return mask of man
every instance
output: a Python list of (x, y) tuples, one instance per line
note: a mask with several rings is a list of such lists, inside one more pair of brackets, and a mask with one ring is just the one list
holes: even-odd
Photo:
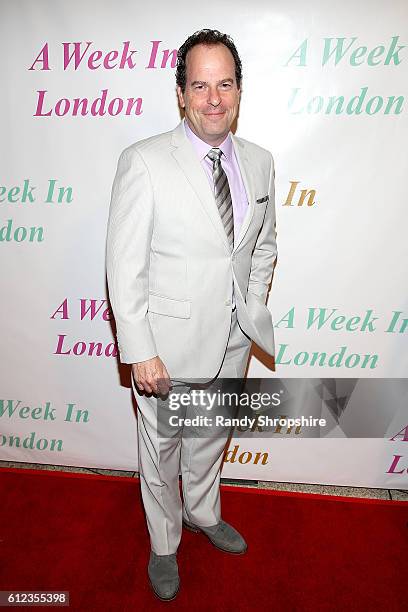
[[(113, 187), (107, 239), (107, 272), (110, 298), (117, 325), (117, 338), (121, 362), (132, 364), (132, 384), (138, 406), (139, 473), (151, 544), (148, 572), (153, 591), (163, 600), (173, 599), (180, 588), (176, 556), (183, 525), (191, 530), (204, 533), (215, 546), (226, 552), (243, 553), (247, 547), (244, 538), (221, 518), (219, 485), (221, 466), (227, 437), (186, 437), (160, 438), (157, 429), (158, 396), (168, 393), (174, 381), (189, 379), (239, 378), (244, 376), (252, 340), (269, 354), (274, 355), (274, 339), (271, 315), (265, 304), (276, 257), (273, 158), (267, 150), (231, 134), (230, 128), (238, 113), (241, 90), (241, 61), (230, 37), (215, 30), (202, 30), (189, 37), (179, 50), (176, 75), (178, 101), (186, 115), (176, 128), (133, 144), (121, 154)], [(179, 469), (182, 476), (183, 502), (179, 494)]]

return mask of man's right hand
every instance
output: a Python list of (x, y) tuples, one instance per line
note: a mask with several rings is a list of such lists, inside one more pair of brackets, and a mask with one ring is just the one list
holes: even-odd
[(171, 386), (170, 378), (166, 368), (159, 355), (148, 360), (132, 364), (132, 374), (139, 390), (149, 393), (153, 393), (166, 395), (168, 392)]

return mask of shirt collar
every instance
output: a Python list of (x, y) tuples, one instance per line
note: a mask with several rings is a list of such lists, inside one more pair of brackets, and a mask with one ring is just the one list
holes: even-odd
[[(192, 144), (198, 155), (200, 160), (204, 159), (212, 147), (201, 139), (192, 131), (184, 116), (183, 120), (186, 136), (188, 137)], [(233, 145), (230, 131), (225, 139), (218, 147), (223, 153), (228, 160), (232, 160), (233, 150)]]

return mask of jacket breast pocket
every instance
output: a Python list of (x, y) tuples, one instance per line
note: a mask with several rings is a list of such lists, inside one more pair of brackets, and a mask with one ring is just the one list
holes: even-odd
[(191, 316), (191, 300), (180, 300), (153, 293), (149, 293), (149, 298), (148, 311), (165, 316), (187, 319)]

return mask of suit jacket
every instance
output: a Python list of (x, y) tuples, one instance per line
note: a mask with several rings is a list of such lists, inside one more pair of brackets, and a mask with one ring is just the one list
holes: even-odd
[(107, 232), (106, 259), (109, 296), (116, 323), (117, 341), (121, 363), (141, 362), (159, 354), (171, 377), (212, 378), (217, 374), (225, 352), (230, 328), (232, 283), (234, 288), (238, 320), (245, 333), (267, 353), (274, 355), (274, 337), (271, 313), (265, 304), (277, 254), (276, 243), (274, 193), (274, 165), (271, 152), (232, 134), (233, 143), (247, 194), (249, 206), (232, 254), (207, 176), (180, 122), (175, 129), (137, 142), (126, 148), (120, 156), (113, 185)]

